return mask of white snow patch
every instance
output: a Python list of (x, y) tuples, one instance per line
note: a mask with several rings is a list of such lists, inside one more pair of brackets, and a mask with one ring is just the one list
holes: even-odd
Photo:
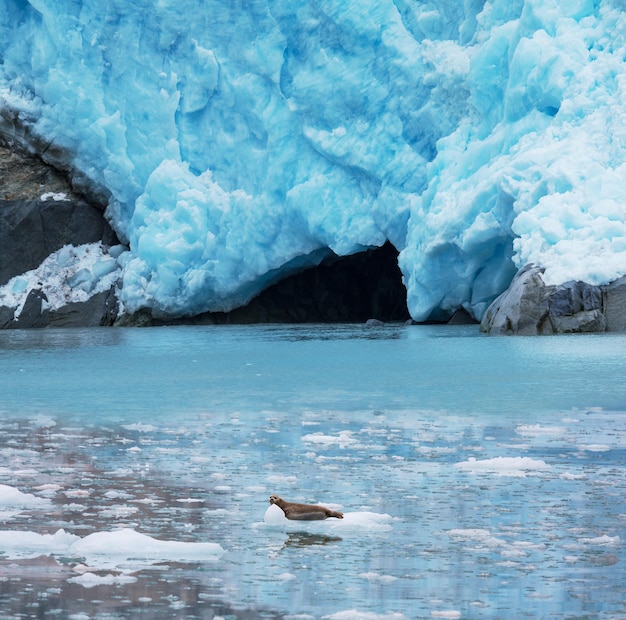
[(57, 193), (53, 192), (46, 192), (40, 196), (40, 201), (47, 201), (51, 200), (56, 202), (57, 201), (67, 201), (68, 197), (66, 193), (60, 192)]

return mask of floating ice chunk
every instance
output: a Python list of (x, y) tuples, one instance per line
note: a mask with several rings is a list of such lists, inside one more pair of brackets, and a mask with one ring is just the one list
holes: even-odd
[(45, 499), (39, 498), (31, 494), (24, 493), (13, 487), (0, 484), (0, 509), (7, 507), (10, 508), (35, 508), (44, 506), (49, 504), (49, 501)]
[(588, 477), (584, 474), (575, 474), (568, 471), (560, 475), (560, 478), (564, 480), (582, 480), (587, 478)]
[(581, 445), (579, 449), (590, 452), (606, 452), (611, 450), (611, 447), (605, 444), (589, 444), (585, 445)]
[(11, 530), (0, 531), (0, 553), (5, 557), (11, 559), (21, 559), (34, 558), (46, 555), (60, 554), (64, 554), (73, 543), (79, 539), (79, 537), (68, 533), (61, 529), (54, 534), (46, 534), (42, 535), (34, 532), (19, 532)]
[(217, 559), (223, 555), (224, 550), (218, 543), (194, 542), (162, 541), (140, 533), (132, 529), (123, 529), (111, 532), (96, 532), (74, 542), (68, 551), (74, 557), (78, 556), (84, 558), (90, 566), (113, 568), (139, 567), (146, 564), (153, 564), (166, 561), (195, 562)]
[(291, 485), (295, 484), (298, 480), (296, 476), (273, 475), (267, 476), (267, 481), (271, 484), (279, 485), (282, 484), (287, 484)]
[(76, 583), (86, 588), (90, 588), (102, 585), (119, 585), (137, 582), (137, 578), (129, 575), (116, 575), (112, 574), (104, 575), (98, 575), (88, 572), (76, 577), (71, 578), (66, 581), (73, 583)]
[(444, 618), (450, 620), (461, 618), (461, 612), (456, 610), (444, 610), (442, 611), (432, 611), (430, 615), (435, 618)]
[(374, 572), (369, 572), (365, 573), (362, 573), (357, 576), (368, 580), (373, 582), (384, 583), (390, 583), (396, 581), (397, 577), (391, 575), (387, 575), (381, 574)]
[(25, 510), (45, 508), (50, 505), (50, 500), (34, 496), (35, 495), (23, 493), (14, 487), (4, 485), (0, 485), (0, 521), (6, 521)]
[(337, 436), (331, 435), (327, 435), (323, 433), (316, 433), (304, 435), (301, 440), (307, 443), (312, 443), (327, 446), (336, 445), (341, 448), (352, 446), (358, 442), (352, 435), (353, 435), (352, 431), (340, 431)]
[(554, 426), (543, 426), (539, 424), (533, 425), (518, 425), (516, 429), (517, 433), (524, 436), (560, 435), (566, 434), (566, 430), (564, 427)]
[(590, 538), (584, 538), (580, 541), (586, 544), (601, 546), (617, 546), (621, 544), (621, 540), (619, 535), (613, 536), (603, 535), (598, 537)]
[(0, 531), (0, 548), (3, 555), (11, 559), (40, 557), (46, 555), (60, 555), (71, 558), (82, 558), (93, 568), (134, 570), (144, 566), (167, 561), (188, 562), (199, 562), (218, 559), (225, 552), (218, 543), (165, 541), (158, 540), (130, 529), (123, 529), (111, 532), (97, 532), (82, 539), (78, 536), (67, 533), (62, 529), (53, 534), (40, 534), (32, 532)]
[(127, 430), (136, 431), (143, 433), (151, 432), (156, 430), (156, 427), (154, 425), (142, 423), (133, 423), (131, 424), (123, 425), (123, 428)]
[(285, 516), (283, 510), (276, 505), (272, 503), (267, 509), (264, 516), (264, 523), (271, 526), (285, 526), (290, 522)]
[(470, 541), (479, 543), (488, 547), (501, 547), (506, 545), (506, 542), (493, 536), (490, 530), (470, 528), (468, 529), (455, 529), (445, 532), (452, 538)]
[(328, 615), (322, 616), (322, 620), (407, 620), (407, 618), (404, 614), (400, 613), (387, 612), (380, 614), (372, 612), (363, 612), (356, 609), (351, 609)]
[(99, 511), (99, 517), (105, 519), (123, 519), (129, 517), (137, 512), (138, 508), (126, 505), (114, 505)]
[(532, 472), (548, 471), (551, 467), (542, 460), (534, 459), (527, 457), (496, 457), (491, 459), (477, 460), (472, 456), (466, 462), (456, 463), (455, 467), (463, 471), (475, 473), (494, 473), (501, 476), (523, 477)]

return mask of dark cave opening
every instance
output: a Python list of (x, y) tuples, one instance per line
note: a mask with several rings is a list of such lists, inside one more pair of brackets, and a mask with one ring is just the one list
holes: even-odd
[(398, 263), (398, 252), (392, 244), (387, 241), (383, 246), (345, 257), (334, 255), (328, 257), (319, 265), (288, 277), (269, 287), (245, 306), (226, 313), (208, 313), (202, 317), (203, 321), (214, 323), (335, 323), (364, 322), (371, 318), (386, 322), (409, 320), (406, 291)]

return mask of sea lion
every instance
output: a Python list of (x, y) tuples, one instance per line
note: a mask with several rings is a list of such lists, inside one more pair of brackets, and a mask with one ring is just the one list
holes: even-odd
[(270, 504), (274, 504), (283, 510), (286, 518), (292, 520), (323, 520), (330, 517), (334, 517), (339, 519), (343, 519), (343, 513), (330, 510), (330, 509), (320, 505), (313, 505), (287, 502), (277, 495), (271, 495), (269, 499)]

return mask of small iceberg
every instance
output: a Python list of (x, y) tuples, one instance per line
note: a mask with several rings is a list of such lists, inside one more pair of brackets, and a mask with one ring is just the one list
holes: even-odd
[(156, 539), (129, 528), (108, 532), (96, 532), (83, 538), (66, 532), (62, 529), (53, 534), (39, 534), (35, 532), (0, 531), (0, 556), (9, 559), (26, 559), (49, 555), (75, 559), (86, 563), (93, 569), (116, 569), (132, 572), (146, 566), (172, 561), (185, 563), (217, 560), (224, 554), (224, 550), (218, 543), (166, 541)]

